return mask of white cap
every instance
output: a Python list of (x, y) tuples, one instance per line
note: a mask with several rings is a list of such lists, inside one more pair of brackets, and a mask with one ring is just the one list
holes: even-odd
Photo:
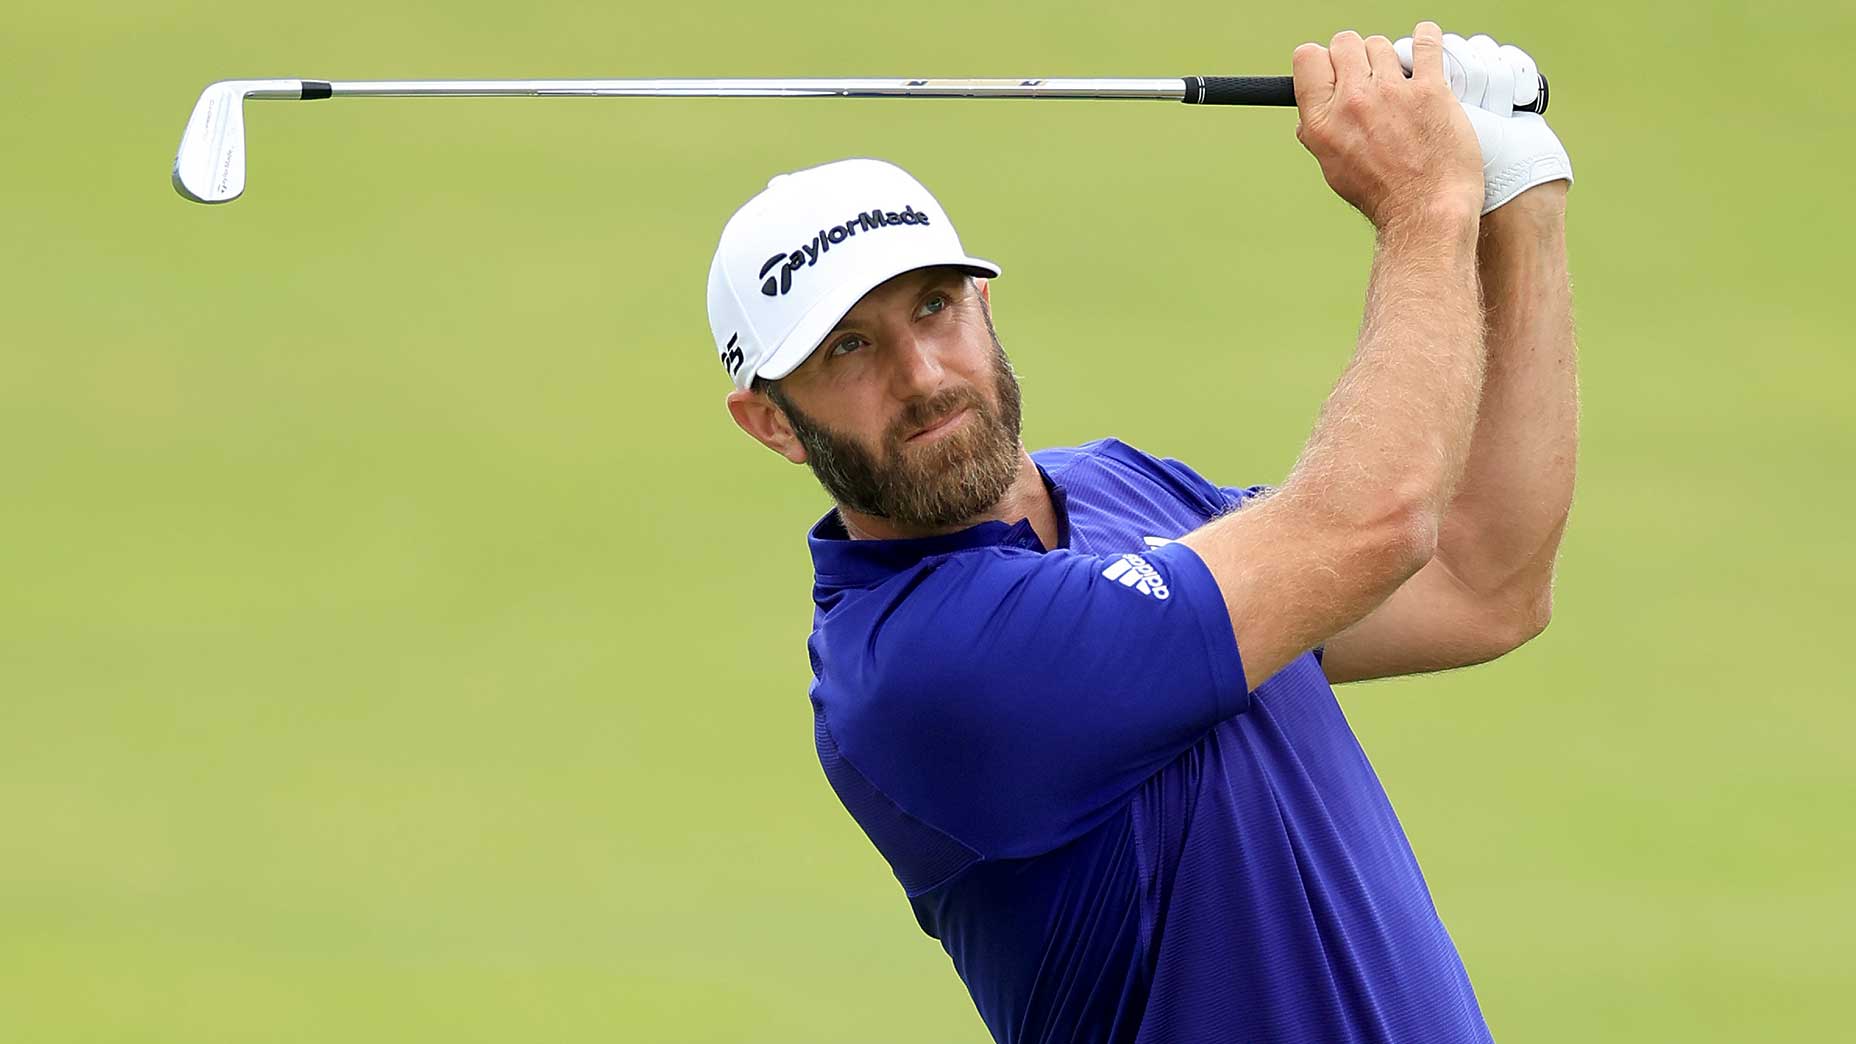
[(846, 313), (870, 290), (898, 274), (927, 266), (958, 266), (984, 276), (997, 276), (1001, 270), (991, 262), (967, 256), (945, 211), (921, 183), (895, 164), (855, 157), (773, 177), (767, 188), (744, 204), (725, 225), (710, 269), (707, 294), (709, 320), (720, 359), (738, 388), (748, 388), (755, 376), (778, 380), (799, 366)]

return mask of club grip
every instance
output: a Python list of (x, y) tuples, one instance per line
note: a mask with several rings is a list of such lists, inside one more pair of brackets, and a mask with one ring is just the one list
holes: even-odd
[(1206, 77), (1184, 76), (1185, 90), (1183, 101), (1188, 104), (1225, 105), (1295, 106), (1292, 77), (1283, 76), (1214, 76)]
[[(1285, 76), (1218, 76), (1204, 77), (1184, 76), (1185, 92), (1182, 100), (1187, 104), (1272, 106), (1293, 107), (1295, 103), (1292, 78)], [(1519, 110), (1544, 114), (1548, 104), (1548, 82), (1543, 74), (1539, 79), (1539, 90), (1534, 103)]]

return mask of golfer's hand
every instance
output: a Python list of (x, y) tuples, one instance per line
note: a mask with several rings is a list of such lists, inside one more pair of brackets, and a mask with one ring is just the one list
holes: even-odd
[[(1442, 35), (1446, 76), (1454, 96), (1461, 101), (1476, 135), (1482, 156), (1485, 188), (1481, 211), (1485, 215), (1538, 187), (1561, 182), (1551, 193), (1563, 201), (1564, 190), (1573, 180), (1569, 155), (1543, 117), (1519, 109), (1535, 102), (1539, 84), (1538, 66), (1527, 52), (1480, 34), (1464, 39), (1453, 34)], [(1407, 37), (1393, 43), (1403, 69), (1413, 69), (1413, 40)]]
[[(1515, 46), (1501, 44), (1483, 33), (1466, 39), (1452, 33), (1443, 33), (1442, 40), (1445, 74), (1453, 95), (1466, 105), (1503, 117), (1534, 103), (1539, 98), (1539, 68), (1530, 54)], [(1403, 69), (1408, 72), (1413, 69), (1413, 38), (1407, 37), (1393, 43)]]
[(1436, 211), (1479, 213), (1483, 197), (1482, 159), (1469, 121), (1445, 77), (1441, 30), (1432, 22), (1422, 22), (1413, 30), (1412, 75), (1408, 80), (1390, 40), (1378, 35), (1365, 40), (1351, 30), (1336, 34), (1327, 49), (1312, 43), (1299, 46), (1293, 57), (1294, 85), (1299, 116), (1297, 138), (1316, 158), (1330, 187), (1380, 228)]

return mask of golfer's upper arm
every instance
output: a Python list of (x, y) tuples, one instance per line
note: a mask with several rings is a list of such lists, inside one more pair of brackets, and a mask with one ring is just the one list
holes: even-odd
[(1356, 518), (1337, 517), (1316, 499), (1283, 491), (1208, 523), (1179, 541), (1197, 553), (1218, 584), (1253, 687), (1264, 682), (1296, 657), (1316, 647), (1364, 617), (1429, 559), (1436, 538), (1421, 515), (1391, 502), (1383, 512)]

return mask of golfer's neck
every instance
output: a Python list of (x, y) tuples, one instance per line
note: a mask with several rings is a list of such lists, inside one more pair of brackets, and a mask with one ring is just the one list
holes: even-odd
[(905, 539), (941, 535), (962, 530), (987, 521), (1002, 521), (1009, 524), (1028, 519), (1045, 548), (1055, 548), (1058, 538), (1058, 528), (1054, 504), (1039, 472), (1028, 454), (1021, 452), (1019, 469), (1007, 492), (988, 510), (958, 524), (941, 528), (923, 529), (899, 526), (887, 519), (860, 513), (839, 505), (838, 513), (852, 539)]

